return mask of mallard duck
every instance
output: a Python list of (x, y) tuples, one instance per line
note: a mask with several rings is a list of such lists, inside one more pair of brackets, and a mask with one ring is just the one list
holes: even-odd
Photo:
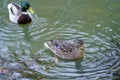
[[(9, 10), (9, 18), (12, 22), (14, 22), (14, 23), (18, 23), (18, 24), (25, 24), (28, 23), (32, 21), (32, 16), (31, 16), (31, 13), (34, 13), (34, 11), (32, 10), (32, 8), (30, 7), (30, 4), (27, 2), (26, 1), (21, 2), (21, 5), (18, 5), (17, 3), (10, 3), (10, 4), (9, 3), (7, 7), (8, 7), (8, 10)], [(30, 12), (32, 12), (30, 13)]]
[(74, 42), (75, 43), (70, 43), (65, 41), (59, 40), (51, 40), (44, 42), (44, 45), (50, 50), (57, 56), (64, 59), (72, 59), (70, 60), (75, 59), (82, 58), (83, 56), (82, 50), (79, 48), (83, 48), (83, 44), (84, 45), (82, 40), (78, 38), (79, 39), (75, 39)]

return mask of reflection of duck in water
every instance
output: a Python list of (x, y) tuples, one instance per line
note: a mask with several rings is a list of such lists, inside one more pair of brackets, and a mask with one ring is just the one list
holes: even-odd
[(83, 57), (83, 54), (80, 48), (82, 48), (83, 44), (83, 41), (81, 39), (77, 39), (73, 41), (75, 42), (72, 44), (64, 41), (58, 40), (52, 40), (44, 42), (44, 45), (48, 48), (56, 55), (61, 58), (66, 59), (77, 59)]
[[(15, 3), (11, 3), (7, 5), (9, 6), (7, 6), (9, 11), (9, 18), (12, 22), (21, 24), (25, 24), (31, 22), (32, 21), (32, 17), (30, 13), (30, 12), (33, 13), (34, 13), (34, 12), (30, 6), (30, 4), (28, 2), (24, 1), (22, 3), (21, 1), (21, 6)], [(28, 11), (29, 11), (29, 12), (28, 13)]]

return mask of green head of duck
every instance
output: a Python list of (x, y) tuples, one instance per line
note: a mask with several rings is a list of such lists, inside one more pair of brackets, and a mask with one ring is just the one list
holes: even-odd
[(23, 1), (22, 3), (21, 1), (21, 6), (22, 12), (26, 12), (27, 10), (32, 13), (34, 13), (34, 12), (31, 7), (29, 2), (25, 1)]

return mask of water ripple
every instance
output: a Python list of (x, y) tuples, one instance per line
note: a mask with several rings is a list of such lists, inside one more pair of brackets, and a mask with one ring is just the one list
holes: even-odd
[(13, 29), (12, 27), (12, 30), (10, 26), (9, 28), (4, 26), (0, 28), (1, 35), (0, 33), (1, 40), (3, 40), (10, 41), (8, 40), (13, 41), (18, 40), (22, 38), (24, 35), (24, 34), (21, 30), (20, 32), (20, 28), (19, 30), (16, 28)]
[[(106, 40), (102, 39), (101, 38), (94, 35), (95, 36), (91, 36), (95, 39), (94, 40), (90, 40), (91, 38), (92, 37), (88, 38), (92, 45), (94, 41), (95, 42), (97, 43), (94, 43), (94, 45), (96, 47), (89, 48), (92, 46), (88, 46), (86, 47), (90, 49), (87, 49), (88, 50), (84, 52), (88, 52), (87, 53), (86, 55), (86, 53), (84, 54), (84, 58), (81, 63), (80, 59), (79, 61), (78, 59), (79, 63), (78, 65), (78, 63), (74, 62), (67, 62), (66, 64), (66, 61), (61, 63), (60, 62), (58, 63), (56, 68), (53, 67), (53, 68), (48, 71), (48, 72), (52, 74), (56, 74), (57, 78), (62, 78), (66, 79), (70, 77), (70, 76), (74, 78), (77, 77), (81, 77), (79, 76), (84, 77), (82, 76), (87, 77), (88, 77), (92, 79), (100, 79), (98, 78), (111, 79), (112, 77), (112, 73), (113, 73), (120, 69), (119, 67), (120, 65), (120, 57), (114, 54), (118, 54), (112, 50), (112, 46), (109, 46), (112, 44), (107, 41), (106, 43)], [(63, 34), (71, 34), (76, 33), (76, 31), (71, 29), (70, 29), (69, 28), (67, 32), (66, 30)], [(90, 36), (88, 35), (90, 34), (86, 33), (81, 32), (81, 33), (78, 34), (85, 34), (85, 36)], [(74, 32), (70, 32), (69, 30), (72, 30)], [(102, 43), (103, 46), (99, 47)], [(76, 67), (75, 69), (76, 64), (77, 66), (79, 65), (79, 67)], [(87, 45), (90, 43), (86, 43)], [(68, 36), (70, 35), (66, 35)], [(66, 66), (67, 65), (69, 66)]]
[[(1, 9), (6, 9), (6, 8), (8, 1), (0, 2), (2, 3), (6, 3), (0, 9), (2, 16), (0, 16), (1, 21), (0, 32), (0, 56), (13, 60), (17, 62), (17, 64), (21, 64), (22, 69), (18, 67), (18, 70), (13, 71), (19, 74), (13, 74), (13, 76), (16, 75), (22, 75), (23, 78), (34, 79), (39, 80), (44, 79), (42, 80), (50, 79), (63, 80), (67, 79), (80, 80), (111, 80), (116, 76), (118, 76), (114, 74), (120, 74), (120, 36), (118, 31), (116, 26), (120, 26), (116, 24), (120, 21), (114, 20), (119, 16), (113, 17), (114, 15), (110, 14), (109, 15), (105, 14), (106, 18), (102, 17), (98, 17), (96, 16), (100, 14), (94, 15), (93, 14), (87, 15), (79, 11), (74, 13), (73, 15), (73, 11), (78, 10), (80, 6), (77, 5), (78, 0), (72, 3), (72, 1), (71, 2), (68, 6), (64, 5), (65, 7), (63, 10), (61, 7), (62, 13), (57, 13), (53, 14), (54, 17), (40, 18), (35, 13), (33, 16), (33, 22), (29, 24), (23, 25), (13, 24), (15, 23), (9, 22), (7, 17), (5, 16), (9, 14), (4, 10)], [(55, 58), (52, 52), (45, 48), (44, 44), (43, 46), (44, 41), (52, 39), (56, 39), (65, 40), (71, 42), (73, 42), (75, 38), (77, 38), (79, 37), (83, 40), (85, 47), (84, 54), (84, 58), (76, 60), (70, 60), (72, 61), (67, 60), (59, 59), (57, 64), (55, 61)], [(13, 62), (10, 67), (6, 65), (6, 68), (10, 69), (11, 67), (15, 68), (16, 68)], [(98, 13), (102, 14), (104, 10), (98, 10), (98, 8), (94, 8), (96, 9)], [(90, 8), (89, 10), (84, 9), (83, 12), (87, 12), (91, 13), (91, 12)], [(55, 9), (51, 8), (52, 10), (56, 9), (57, 12), (58, 10), (54, 5), (56, 4), (52, 5), (51, 6)], [(42, 7), (46, 8), (50, 6), (49, 5), (45, 6)], [(107, 16), (111, 15), (112, 19)], [(104, 9), (103, 5), (100, 9)], [(86, 6), (86, 4), (85, 6), (80, 9), (87, 7)], [(82, 17), (79, 16), (81, 13)], [(75, 9), (71, 8), (73, 7), (77, 9)], [(117, 9), (117, 6), (115, 5), (112, 7), (116, 6)], [(90, 6), (92, 5), (87, 5)], [(94, 11), (96, 10), (91, 10)]]

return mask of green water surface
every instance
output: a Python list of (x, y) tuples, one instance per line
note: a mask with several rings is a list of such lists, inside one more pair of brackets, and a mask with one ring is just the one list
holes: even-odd
[[(115, 80), (120, 79), (120, 0), (28, 0), (26, 1), (30, 2), (31, 6), (35, 12), (36, 13), (32, 15), (33, 19), (32, 23), (24, 25), (21, 25), (10, 22), (8, 14), (7, 4), (11, 2), (21, 3), (19, 2), (23, 0), (0, 0), (0, 56), (5, 59), (15, 62), (21, 66), (20, 68), (12, 67), (12, 72), (8, 78), (12, 80), (14, 79), (17, 80)], [(73, 60), (72, 61), (60, 59), (58, 63), (55, 63), (55, 59), (53, 53), (47, 49), (45, 47), (43, 43), (47, 40), (53, 39), (57, 39), (64, 40), (70, 42), (71, 42), (76, 38), (77, 38), (80, 37), (83, 41), (85, 45), (84, 57), (83, 59)], [(6, 65), (0, 64), (0, 66), (4, 67), (10, 70), (9, 65)]]

